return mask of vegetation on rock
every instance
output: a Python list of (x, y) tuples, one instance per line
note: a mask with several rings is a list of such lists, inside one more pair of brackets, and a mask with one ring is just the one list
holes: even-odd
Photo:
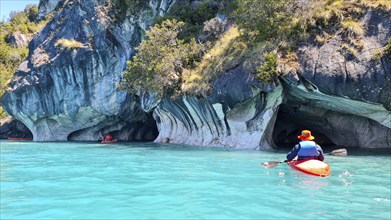
[(156, 25), (146, 32), (146, 39), (141, 43), (137, 49), (138, 53), (134, 56), (132, 61), (127, 61), (128, 68), (124, 75), (124, 82), (121, 87), (133, 92), (141, 91), (139, 92), (149, 91), (155, 93), (160, 97), (166, 96), (175, 96), (181, 92), (181, 86), (183, 82), (183, 78), (182, 74), (185, 69), (192, 69), (200, 59), (202, 51), (202, 45), (195, 42), (194, 39), (187, 43), (177, 37), (185, 23), (174, 20), (166, 20)]
[[(34, 6), (28, 5), (23, 12), (15, 12), (11, 14), (11, 18), (9, 22), (0, 22), (0, 103), (1, 103), (1, 98), (7, 89), (7, 85), (13, 74), (16, 70), (20, 63), (25, 60), (28, 55), (28, 49), (27, 44), (20, 47), (16, 45), (11, 44), (10, 39), (13, 34), (17, 34), (18, 36), (22, 36), (27, 39), (31, 39), (31, 37), (45, 25), (50, 18), (50, 16), (40, 22), (36, 22), (38, 12), (38, 8), (35, 4)], [(6, 114), (3, 110), (1, 105), (0, 106), (0, 119), (6, 117)]]
[[(202, 30), (221, 30), (221, 26), (214, 28), (210, 25), (218, 25), (212, 20), (219, 13), (226, 13), (231, 27), (226, 29), (224, 34), (218, 33), (218, 37), (206, 38), (211, 42), (205, 42), (205, 52), (201, 59), (198, 52), (196, 62), (192, 62), (192, 68), (183, 68), (182, 64), (177, 78), (165, 73), (172, 83), (164, 83), (164, 92), (159, 90), (156, 86), (163, 81), (163, 73), (155, 74), (144, 74), (145, 78), (139, 77), (139, 81), (127, 79), (125, 84), (129, 82), (128, 89), (147, 85), (144, 81), (157, 83), (153, 85), (143, 86), (144, 90), (157, 92), (161, 95), (169, 91), (176, 94), (181, 93), (199, 96), (205, 96), (210, 88), (209, 83), (219, 75), (241, 63), (258, 79), (266, 84), (271, 82), (280, 75), (298, 68), (298, 58), (295, 52), (298, 43), (312, 38), (321, 45), (336, 35), (340, 35), (343, 39), (339, 52), (348, 59), (355, 59), (360, 53), (363, 47), (362, 37), (367, 30), (358, 22), (368, 8), (379, 10), (389, 13), (391, 5), (390, 1), (360, 0), (349, 1), (345, 0), (319, 0), (313, 1), (291, 0), (236, 0), (234, 1), (206, 1), (202, 3), (195, 4), (191, 1), (186, 1), (175, 3), (166, 15), (156, 20), (154, 24), (159, 25), (170, 19), (175, 19), (182, 22), (181, 31), (176, 32), (176, 40), (185, 40), (188, 44), (194, 39), (202, 40)], [(132, 72), (151, 70), (156, 70), (156, 66), (162, 65), (166, 58), (156, 59), (152, 62), (141, 59), (136, 55), (133, 61), (129, 62), (127, 76)], [(155, 57), (163, 53), (159, 50), (149, 50), (148, 57)], [(139, 46), (139, 53), (144, 54), (145, 47)], [(152, 43), (154, 39), (147, 36), (147, 42)], [(135, 69), (143, 66), (142, 70)], [(177, 57), (180, 61), (183, 57)]]
[(383, 48), (379, 49), (373, 51), (373, 55), (372, 60), (378, 60), (384, 57), (386, 57), (391, 58), (391, 36), (388, 41), (387, 46), (386, 44)]
[[(128, 62), (121, 87), (131, 92), (154, 92), (160, 97), (167, 95), (173, 97), (182, 94), (205, 96), (211, 88), (210, 83), (221, 74), (241, 64), (258, 79), (266, 84), (275, 80), (278, 76), (298, 69), (298, 58), (295, 52), (299, 42), (312, 41), (320, 45), (337, 35), (342, 38), (339, 51), (347, 59), (354, 59), (359, 56), (363, 47), (362, 37), (367, 31), (359, 21), (369, 7), (390, 14), (391, 0), (316, 0), (312, 1), (302, 0), (214, 0), (198, 1), (186, 0), (174, 2), (165, 16), (157, 18), (150, 30), (146, 32), (145, 38), (136, 49), (138, 53)], [(38, 10), (36, 6), (14, 15), (9, 23), (1, 23), (0, 46), (1, 96), (4, 92), (6, 83), (18, 66), (28, 55), (28, 47), (16, 48), (11, 46), (7, 40), (12, 33), (18, 33), (30, 36), (41, 28), (46, 22), (35, 23)], [(116, 19), (120, 21), (129, 16), (137, 16), (138, 12), (148, 7), (149, 1), (137, 0), (111, 0)], [(72, 39), (59, 39), (54, 46), (64, 50), (72, 50), (85, 46), (81, 43)], [(390, 43), (376, 53), (374, 57), (389, 56)]]
[(122, 20), (126, 18), (129, 15), (133, 15), (139, 11), (143, 8), (148, 4), (148, 1), (142, 0), (114, 0), (112, 1), (115, 9), (115, 15), (118, 20)]
[(160, 24), (166, 20), (175, 20), (180, 21), (184, 23), (182, 30), (178, 35), (179, 38), (185, 40), (185, 42), (189, 42), (193, 38), (197, 37), (202, 29), (204, 22), (214, 18), (218, 10), (217, 6), (208, 1), (197, 4), (195, 6), (189, 1), (178, 1), (172, 5), (168, 13), (164, 16), (160, 17), (155, 20), (154, 24)]
[(277, 59), (277, 55), (274, 53), (269, 53), (265, 55), (265, 60), (261, 66), (257, 69), (256, 76), (258, 79), (266, 84), (275, 80), (277, 76), (277, 65), (278, 67)]
[(77, 41), (73, 39), (70, 40), (66, 39), (60, 39), (55, 43), (55, 47), (58, 47), (65, 50), (71, 50), (81, 48), (83, 47), (83, 45), (82, 43)]

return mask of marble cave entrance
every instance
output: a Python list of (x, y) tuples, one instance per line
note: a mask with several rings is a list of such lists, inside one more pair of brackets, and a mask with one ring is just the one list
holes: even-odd
[(99, 140), (103, 137), (104, 134), (109, 134), (115, 139), (122, 141), (142, 141), (151, 142), (156, 139), (159, 133), (157, 127), (156, 121), (152, 117), (151, 115), (147, 115), (143, 120), (132, 122), (120, 121), (116, 121), (106, 120), (110, 123), (104, 124), (105, 123), (100, 124), (96, 127), (88, 128), (75, 131), (68, 135), (67, 139), (68, 141)]
[(300, 135), (301, 130), (307, 129), (311, 131), (313, 136), (315, 137), (315, 141), (325, 149), (331, 149), (337, 145), (324, 133), (328, 133), (323, 131), (322, 130), (322, 119), (316, 116), (316, 108), (307, 108), (304, 112), (299, 104), (295, 104), (289, 103), (281, 104), (278, 112), (276, 121), (273, 132), (273, 141), (275, 145), (278, 149), (290, 149), (299, 142), (298, 135)]

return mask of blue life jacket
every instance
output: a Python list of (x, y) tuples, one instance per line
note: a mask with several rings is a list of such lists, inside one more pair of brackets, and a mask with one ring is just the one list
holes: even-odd
[(316, 157), (320, 155), (320, 154), (316, 147), (316, 143), (313, 141), (302, 141), (298, 144), (300, 144), (300, 149), (298, 153), (298, 157)]

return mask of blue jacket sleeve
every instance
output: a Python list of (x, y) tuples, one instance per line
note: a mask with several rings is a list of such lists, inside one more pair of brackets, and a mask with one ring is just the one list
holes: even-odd
[(294, 146), (292, 150), (288, 153), (286, 157), (288, 161), (290, 161), (294, 159), (297, 155), (300, 149), (300, 145), (298, 144)]
[(324, 161), (324, 154), (322, 149), (317, 143), (316, 147), (319, 153), (320, 153), (318, 157), (318, 160)]

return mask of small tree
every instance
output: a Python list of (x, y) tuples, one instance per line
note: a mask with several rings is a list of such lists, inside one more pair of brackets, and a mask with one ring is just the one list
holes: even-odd
[(236, 0), (237, 4), (237, 9), (235, 10), (235, 14), (236, 20), (241, 28), (245, 31), (246, 35), (252, 38), (258, 38), (262, 40), (268, 40), (275, 37), (278, 37), (279, 31), (286, 25), (288, 13), (286, 8), (291, 5), (292, 0)]
[(278, 74), (277, 67), (278, 66), (277, 57), (275, 53), (269, 53), (265, 55), (265, 59), (263, 64), (257, 68), (256, 73), (256, 78), (263, 82), (265, 84), (267, 84), (274, 81)]
[(111, 2), (113, 2), (115, 10), (116, 18), (119, 18), (117, 19), (121, 20), (125, 19), (128, 14), (133, 15), (140, 11), (141, 11), (141, 9), (147, 5), (148, 5), (148, 1), (142, 0), (114, 0)]
[(36, 22), (38, 14), (38, 7), (39, 6), (30, 4), (28, 5), (27, 5), (24, 11), (26, 14), (27, 12), (28, 19), (32, 22)]
[(122, 84), (122, 88), (134, 93), (148, 91), (156, 93), (158, 97), (162, 97), (166, 95), (171, 96), (175, 96), (181, 93), (181, 86), (183, 81), (182, 74), (184, 68), (193, 68), (201, 56), (201, 45), (196, 43), (194, 39), (188, 43), (184, 43), (183, 40), (178, 39), (178, 36), (184, 23), (173, 20), (166, 20), (156, 25), (146, 32), (146, 38), (137, 49), (138, 53), (133, 58), (133, 60), (127, 62), (128, 68), (124, 73), (124, 81)]

